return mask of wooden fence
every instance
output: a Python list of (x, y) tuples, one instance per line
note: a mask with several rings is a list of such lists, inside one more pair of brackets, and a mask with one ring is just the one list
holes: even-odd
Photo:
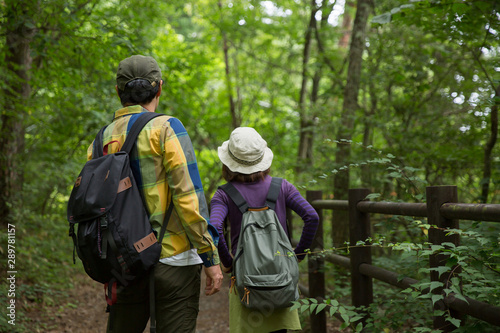
[[(447, 235), (446, 228), (459, 229), (459, 219), (496, 222), (500, 222), (500, 204), (469, 204), (457, 203), (457, 186), (434, 186), (426, 188), (427, 203), (371, 202), (365, 199), (370, 192), (368, 189), (350, 189), (348, 200), (322, 200), (322, 191), (308, 191), (306, 197), (319, 214), (320, 222), (316, 236), (311, 247), (311, 251), (321, 251), (323, 247), (323, 209), (343, 210), (349, 212), (349, 241), (353, 246), (370, 238), (370, 214), (374, 213), (428, 218), (428, 224), (438, 227), (429, 229), (428, 236), (430, 243), (439, 245), (445, 242), (449, 242), (459, 246), (459, 234)], [(371, 246), (350, 247), (350, 257), (333, 254), (322, 256), (310, 255), (308, 259), (308, 288), (303, 288), (302, 292), (305, 296), (321, 300), (325, 298), (325, 261), (350, 269), (352, 306), (369, 306), (373, 301), (373, 278), (403, 289), (408, 288), (419, 281), (408, 277), (400, 279), (398, 273), (372, 265)], [(444, 295), (442, 287), (431, 290), (433, 294), (443, 294), (444, 299), (435, 303), (434, 309), (449, 310), (452, 316), (460, 319), (464, 315), (469, 315), (500, 327), (500, 308), (489, 304), (466, 297), (467, 302), (457, 298), (451, 292), (448, 296)], [(326, 332), (326, 312), (322, 311), (318, 314), (311, 314), (311, 331), (317, 333)], [(448, 333), (456, 328), (443, 316), (433, 316), (433, 327)], [(444, 266), (448, 257), (443, 254), (432, 254), (429, 261), (430, 268)], [(431, 271), (429, 280), (446, 283), (449, 274), (439, 275), (437, 271)], [(452, 271), (457, 272), (458, 267)]]

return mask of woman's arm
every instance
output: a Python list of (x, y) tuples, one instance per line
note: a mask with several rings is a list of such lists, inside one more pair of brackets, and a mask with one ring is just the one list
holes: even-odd
[(224, 267), (229, 268), (232, 266), (232, 262), (233, 260), (229, 250), (225, 239), (223, 230), (224, 226), (224, 222), (228, 214), (228, 208), (226, 203), (222, 194), (222, 190), (217, 190), (212, 199), (210, 204), (211, 208), (210, 219), (211, 224), (217, 229), (219, 236), (219, 242), (218, 247), (220, 259)]
[(318, 226), (319, 221), (319, 217), (315, 209), (307, 202), (293, 185), (289, 183), (291, 188), (285, 199), (287, 207), (291, 208), (295, 212), (301, 217), (304, 222), (304, 226), (302, 232), (299, 242), (295, 250), (297, 257), (300, 260), (304, 259), (305, 255), (305, 250), (310, 248)]

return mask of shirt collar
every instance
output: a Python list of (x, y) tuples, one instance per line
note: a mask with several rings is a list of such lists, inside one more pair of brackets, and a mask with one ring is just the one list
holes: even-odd
[(141, 113), (147, 111), (146, 109), (139, 105), (132, 105), (134, 106), (130, 106), (122, 108), (114, 112), (113, 119), (113, 121), (121, 117), (125, 116), (129, 116), (129, 115)]

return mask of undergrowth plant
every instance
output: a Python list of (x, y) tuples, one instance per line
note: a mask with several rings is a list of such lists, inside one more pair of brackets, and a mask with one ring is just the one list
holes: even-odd
[[(344, 280), (342, 293), (337, 290), (329, 292), (325, 300), (319, 301), (313, 298), (304, 298), (294, 303), (293, 308), (302, 313), (318, 313), (325, 310), (329, 316), (338, 318), (342, 322), (340, 329), (349, 329), (355, 332), (424, 332), (437, 333), (443, 330), (433, 328), (433, 316), (444, 316), (446, 321), (456, 327), (456, 332), (497, 332), (499, 328), (478, 319), (466, 316), (461, 320), (452, 316), (450, 310), (434, 310), (435, 305), (451, 295), (467, 303), (470, 298), (496, 306), (500, 306), (500, 226), (494, 223), (475, 221), (461, 221), (461, 228), (442, 230), (448, 235), (456, 234), (460, 236), (460, 246), (449, 242), (439, 245), (431, 244), (428, 240), (429, 230), (437, 227), (429, 224), (424, 220), (419, 220), (406, 216), (388, 216), (384, 215), (373, 218), (372, 223), (374, 237), (354, 244), (345, 243), (345, 247), (328, 247), (324, 250), (314, 253), (308, 252), (310, 256), (325, 256), (332, 253), (339, 254), (348, 254), (353, 247), (372, 247), (372, 252), (378, 255), (372, 258), (373, 264), (398, 273), (400, 278), (409, 277), (419, 281), (409, 288), (402, 290), (374, 279), (374, 301), (369, 308), (360, 309), (347, 305), (350, 283), (345, 283), (346, 269), (327, 269), (326, 284), (338, 288), (338, 280)], [(387, 154), (370, 146), (365, 147), (361, 144), (348, 140), (326, 140), (327, 143), (355, 145), (374, 153), (376, 157), (363, 162), (351, 163), (323, 173), (308, 183), (317, 185), (318, 179), (326, 179), (339, 172), (363, 166), (385, 166), (385, 180), (399, 183), (408, 195), (407, 199), (419, 202), (425, 201), (424, 191), (418, 188), (426, 183), (418, 177), (412, 175), (420, 170), (405, 165), (392, 154)], [(429, 268), (430, 255), (447, 255), (446, 265), (440, 267)], [(430, 272), (436, 272), (439, 277), (446, 277), (445, 282), (430, 281)], [(372, 193), (365, 199), (380, 200), (384, 196), (380, 193)]]
[[(384, 239), (370, 239), (345, 248), (348, 251), (354, 247), (370, 246), (374, 248), (384, 248), (391, 251), (392, 255), (388, 257), (374, 258), (374, 264), (399, 272), (400, 278), (411, 277), (420, 281), (403, 291), (376, 281), (374, 291), (374, 303), (367, 309), (357, 309), (351, 306), (343, 305), (335, 298), (329, 298), (321, 302), (313, 298), (305, 298), (294, 303), (293, 308), (302, 312), (317, 313), (323, 310), (342, 321), (341, 329), (349, 328), (358, 333), (364, 329), (374, 332), (425, 332), (438, 333), (442, 330), (432, 328), (432, 316), (445, 316), (446, 320), (455, 326), (458, 332), (469, 332), (480, 328), (482, 332), (496, 332), (498, 328), (469, 316), (464, 320), (455, 319), (449, 311), (432, 310), (434, 305), (450, 295), (467, 302), (469, 297), (496, 306), (500, 306), (500, 245), (499, 228), (493, 228), (482, 223), (472, 223), (468, 228), (447, 230), (447, 234), (460, 234), (462, 245), (457, 246), (451, 243), (436, 245), (428, 242), (416, 243), (408, 242), (386, 243)], [(429, 255), (444, 254), (448, 257), (445, 267), (429, 268)], [(431, 271), (436, 271), (440, 276), (445, 274), (447, 282), (431, 281), (429, 277)], [(414, 225), (427, 231), (436, 227), (414, 220)], [(331, 248), (317, 253), (309, 253), (314, 256), (323, 256), (340, 250)], [(362, 323), (363, 313), (368, 313), (368, 319), (364, 326)], [(494, 232), (484, 232), (484, 228), (497, 230)], [(434, 293), (437, 288), (442, 288), (442, 293)]]
[[(73, 245), (71, 239), (68, 235), (68, 226), (66, 221), (61, 219), (61, 214), (56, 213), (43, 215), (20, 209), (15, 214), (16, 225), (15, 245), (16, 253), (16, 277), (15, 286), (16, 316), (15, 325), (7, 323), (8, 317), (3, 315), (0, 318), (0, 332), (31, 332), (38, 331), (40, 322), (33, 322), (27, 314), (34, 311), (44, 311), (49, 307), (60, 305), (61, 300), (67, 296), (67, 291), (74, 289), (74, 275), (82, 268), (78, 265), (72, 265)], [(7, 242), (7, 233), (0, 233), (0, 271), (4, 272), (3, 276), (7, 276), (6, 270), (7, 264), (6, 246)], [(5, 305), (9, 303), (7, 288), (7, 284), (3, 283), (0, 286), (0, 303)]]

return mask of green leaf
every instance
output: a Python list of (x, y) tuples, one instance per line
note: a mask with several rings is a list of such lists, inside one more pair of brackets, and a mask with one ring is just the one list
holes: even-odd
[(333, 317), (337, 310), (337, 307), (331, 306), (329, 310), (330, 316)]
[(398, 178), (402, 176), (403, 175), (399, 172), (392, 172), (388, 174), (388, 176), (394, 178)]
[(433, 305), (438, 301), (442, 300), (444, 297), (444, 296), (440, 294), (438, 295), (432, 295), (432, 303)]
[(438, 277), (441, 277), (442, 274), (446, 272), (451, 271), (451, 268), (446, 266), (441, 266), (437, 267), (429, 268), (430, 271), (437, 271), (438, 273)]
[(453, 285), (452, 284), (451, 289), (454, 293), (454, 297), (455, 297), (461, 300), (466, 302), (468, 305), (469, 303), (465, 297), (463, 295), (457, 286), (458, 285)]
[(351, 322), (355, 322), (361, 320), (359, 319), (363, 319), (363, 316), (357, 315), (359, 314), (354, 313), (352, 318), (350, 320)]
[(445, 314), (447, 312), (443, 310), (434, 310), (433, 312), (433, 316), (441, 316)]
[(390, 23), (392, 18), (392, 16), (390, 12), (389, 12), (387, 13), (386, 13), (373, 17), (371, 21), (373, 22), (371, 23), (385, 24)]
[(296, 301), (294, 301), (292, 306), (290, 309), (290, 311), (297, 309), (301, 306), (301, 303)]
[(445, 320), (450, 322), (451, 323), (456, 327), (460, 327), (460, 325), (461, 321), (458, 319), (450, 317), (446, 317)]
[(372, 193), (370, 194), (369, 194), (364, 198), (370, 200), (372, 199), (375, 199), (381, 196), (381, 194), (379, 193)]
[(437, 245), (433, 244), (432, 246), (431, 244), (431, 250), (434, 252), (440, 251), (444, 249), (445, 248), (441, 245)]
[(328, 304), (319, 304), (316, 309), (316, 314), (317, 314), (324, 309), (327, 305)]
[(415, 298), (422, 299), (429, 299), (431, 298), (431, 294), (421, 294)]
[(438, 281), (432, 281), (430, 284), (430, 291), (431, 291), (437, 288), (442, 287), (445, 285), (442, 282)]

